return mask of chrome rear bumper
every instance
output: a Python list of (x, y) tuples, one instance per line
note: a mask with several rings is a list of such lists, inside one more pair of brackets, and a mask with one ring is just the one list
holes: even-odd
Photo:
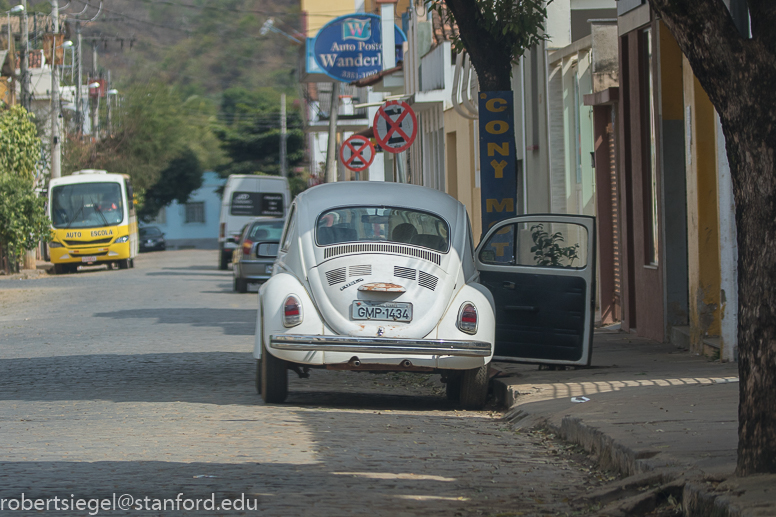
[(270, 335), (270, 348), (281, 350), (335, 352), (388, 354), (405, 355), (432, 355), (478, 357), (489, 357), (492, 353), (492, 346), (489, 342), (456, 340), (383, 338), (379, 337), (329, 336), (311, 335), (282, 335)]

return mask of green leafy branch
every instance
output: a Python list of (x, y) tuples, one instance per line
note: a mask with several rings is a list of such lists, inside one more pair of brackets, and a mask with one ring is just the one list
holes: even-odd
[[(458, 3), (473, 3), (475, 8), (475, 20), (478, 27), (489, 34), (500, 45), (510, 50), (512, 60), (521, 57), (526, 50), (549, 38), (544, 31), (544, 25), (547, 15), (547, 5), (553, 1), (535, 0), (454, 0)], [(451, 27), (457, 25), (454, 14), (447, 6), (452, 0), (427, 0), (426, 4), (428, 9), (438, 13), (443, 22), (448, 23)], [(460, 54), (465, 50), (465, 46), (458, 33), (454, 31), (452, 41), (453, 49)]]
[[(562, 246), (558, 243), (564, 243), (565, 240), (561, 232), (557, 232), (551, 235), (543, 229), (543, 224), (538, 224), (531, 227), (531, 235), (535, 245), (530, 248), (536, 262), (539, 266), (560, 267), (573, 267), (574, 261), (579, 259), (578, 251), (580, 247), (578, 243), (572, 246)], [(567, 261), (564, 265), (563, 261)]]

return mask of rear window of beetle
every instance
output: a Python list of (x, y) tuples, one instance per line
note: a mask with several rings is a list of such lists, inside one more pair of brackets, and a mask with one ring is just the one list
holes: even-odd
[(316, 241), (319, 246), (326, 246), (343, 243), (360, 242), (380, 242), (406, 244), (428, 248), (440, 252), (447, 252), (449, 248), (450, 230), (448, 223), (438, 216), (428, 212), (404, 208), (367, 206), (353, 206), (333, 209), (322, 213), (318, 218), (316, 228)]

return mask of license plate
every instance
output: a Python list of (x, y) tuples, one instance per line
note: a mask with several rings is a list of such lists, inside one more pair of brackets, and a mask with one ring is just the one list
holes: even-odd
[(81, 257), (82, 262), (85, 263), (91, 262), (95, 262), (97, 261), (97, 257), (95, 256), (83, 256), (85, 257)]
[(354, 301), (352, 305), (351, 315), (353, 320), (372, 320), (391, 321), (408, 322), (412, 320), (412, 304), (400, 302), (384, 302)]

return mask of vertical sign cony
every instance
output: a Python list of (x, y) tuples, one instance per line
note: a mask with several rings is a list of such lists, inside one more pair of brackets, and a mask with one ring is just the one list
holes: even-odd
[(516, 171), (516, 156), (514, 128), (513, 91), (491, 91), (479, 93), (479, 117), (481, 190), (483, 235), (497, 222), (516, 215), (517, 178)]

